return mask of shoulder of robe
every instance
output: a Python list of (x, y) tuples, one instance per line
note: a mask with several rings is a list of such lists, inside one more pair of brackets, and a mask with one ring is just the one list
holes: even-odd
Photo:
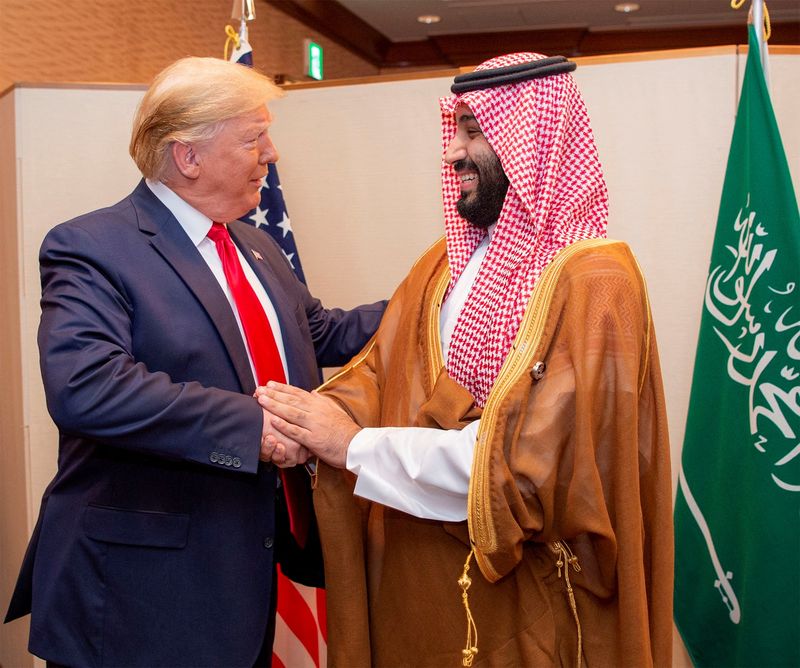
[(649, 301), (645, 281), (639, 265), (631, 249), (625, 242), (607, 239), (597, 239), (577, 242), (561, 250), (544, 273), (551, 273), (550, 279), (553, 283), (556, 291), (564, 291), (563, 298), (574, 299), (581, 293), (585, 293), (588, 300), (596, 302), (601, 295), (611, 295), (614, 300), (618, 299), (639, 301), (645, 309), (649, 311)]
[(412, 273), (419, 268), (432, 264), (435, 265), (446, 255), (446, 238), (443, 236), (438, 239), (427, 249), (420, 255), (414, 263), (408, 273)]

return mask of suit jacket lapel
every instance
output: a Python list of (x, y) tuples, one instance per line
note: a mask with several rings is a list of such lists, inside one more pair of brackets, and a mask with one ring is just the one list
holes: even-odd
[(174, 269), (205, 309), (220, 335), (237, 375), (243, 392), (249, 394), (256, 389), (244, 342), (229, 303), (219, 284), (197, 249), (172, 214), (152, 193), (143, 180), (134, 192), (133, 199), (141, 231), (150, 236), (150, 243)]

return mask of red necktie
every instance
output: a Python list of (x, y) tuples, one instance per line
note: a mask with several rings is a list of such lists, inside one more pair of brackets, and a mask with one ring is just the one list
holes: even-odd
[[(245, 336), (247, 346), (255, 367), (258, 385), (263, 385), (271, 379), (285, 384), (286, 379), (276, 342), (266, 314), (253, 288), (245, 276), (234, 244), (225, 225), (214, 222), (207, 235), (215, 244), (222, 263), (224, 273), (234, 299)], [(310, 509), (301, 478), (303, 471), (298, 469), (280, 469), (286, 499), (292, 535), (301, 547), (305, 545), (308, 529)]]

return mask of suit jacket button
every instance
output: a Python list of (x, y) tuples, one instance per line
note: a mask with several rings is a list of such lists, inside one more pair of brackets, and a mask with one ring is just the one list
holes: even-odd
[(216, 463), (218, 462), (219, 458), (219, 457), (218, 453), (214, 452), (212, 452), (209, 458), (211, 462)]
[(266, 537), (263, 542), (263, 544), (266, 549), (270, 549), (273, 547), (274, 541), (272, 537)]
[(232, 464), (234, 468), (240, 468), (242, 464), (241, 459), (237, 457), (233, 457)]
[(231, 455), (226, 455), (224, 458), (224, 464), (227, 466), (231, 466), (233, 461), (233, 459)]

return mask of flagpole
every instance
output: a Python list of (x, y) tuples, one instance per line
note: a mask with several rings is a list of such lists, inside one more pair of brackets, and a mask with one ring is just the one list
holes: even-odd
[(255, 7), (254, 0), (233, 0), (232, 12), (231, 17), (233, 20), (240, 19), (240, 29), (239, 33), (240, 37), (247, 38), (247, 22), (255, 19)]
[(764, 0), (753, 0), (751, 6), (751, 11), (750, 15), (752, 24), (755, 28), (759, 51), (760, 60), (766, 79), (767, 73), (767, 60), (766, 47), (764, 39)]

